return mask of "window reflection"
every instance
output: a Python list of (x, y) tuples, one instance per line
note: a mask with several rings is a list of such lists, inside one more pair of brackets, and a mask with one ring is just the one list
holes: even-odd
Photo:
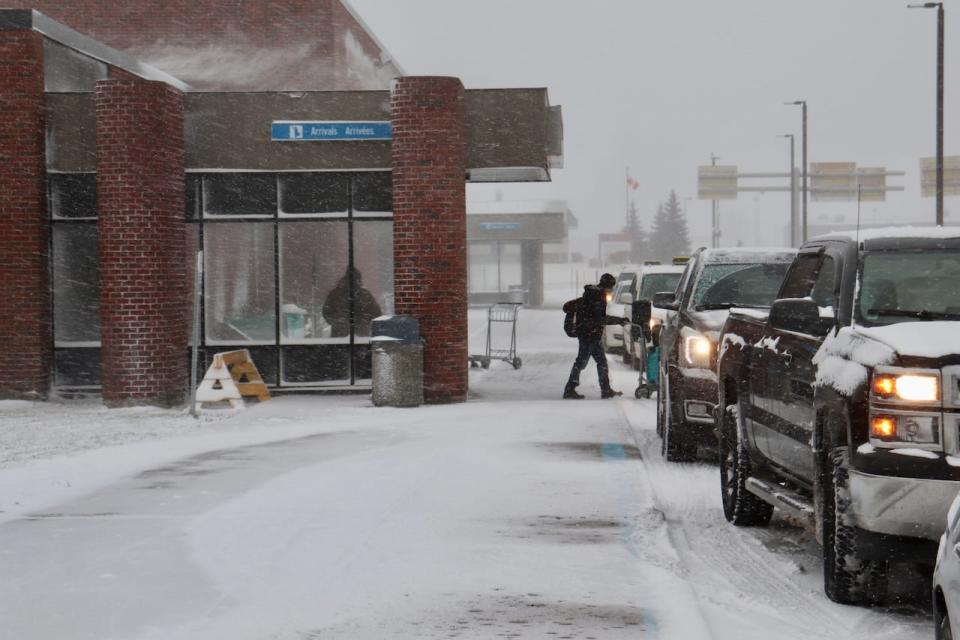
[(53, 243), (54, 333), (57, 344), (93, 343), (86, 346), (98, 346), (100, 337), (99, 267), (98, 252), (98, 229), (96, 224), (84, 223), (80, 224), (55, 224), (52, 229)]
[(348, 227), (345, 221), (314, 221), (305, 222), (288, 222), (280, 225), (280, 259), (281, 279), (280, 302), (282, 318), (281, 327), (281, 341), (287, 344), (318, 342), (349, 342), (349, 333), (336, 335), (331, 320), (325, 317), (324, 309), (327, 298), (347, 268), (348, 262)]
[(211, 344), (273, 343), (276, 339), (273, 232), (273, 224), (244, 222), (205, 225), (204, 236), (206, 343)]

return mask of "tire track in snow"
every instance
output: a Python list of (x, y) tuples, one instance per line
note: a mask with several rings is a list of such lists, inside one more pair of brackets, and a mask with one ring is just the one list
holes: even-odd
[[(792, 580), (796, 573), (790, 570), (791, 559), (763, 547), (763, 540), (772, 541), (776, 533), (768, 529), (742, 530), (729, 526), (721, 514), (718, 497), (705, 499), (701, 491), (678, 491), (679, 500), (669, 500), (663, 493), (662, 481), (675, 469), (693, 473), (704, 470), (702, 465), (680, 465), (659, 460), (658, 438), (650, 429), (635, 429), (624, 408), (624, 401), (618, 401), (619, 414), (641, 455), (641, 472), (647, 481), (654, 505), (663, 512), (667, 535), (682, 565), (691, 575), (709, 577), (709, 589), (690, 587), (698, 599), (699, 613), (709, 625), (711, 612), (703, 608), (705, 604), (729, 610), (732, 604), (738, 609), (753, 610), (765, 619), (773, 618), (783, 626), (777, 633), (793, 631), (788, 637), (813, 638), (902, 638), (902, 632), (926, 630), (925, 621), (872, 609), (845, 607), (830, 602), (820, 593)], [(812, 568), (819, 572), (823, 568), (818, 559), (799, 550)], [(698, 520), (708, 526), (702, 533), (699, 526), (691, 530), (690, 523)], [(716, 469), (710, 467), (709, 473), (717, 474)]]
[[(641, 475), (640, 486), (646, 488), (648, 502), (655, 511), (662, 516), (661, 526), (665, 529), (667, 541), (671, 546), (682, 568), (684, 565), (684, 558), (670, 534), (670, 525), (665, 516), (664, 504), (657, 490), (645, 461), (644, 455), (634, 430), (622, 407), (623, 400), (617, 400), (616, 405), (616, 410), (622, 425), (641, 453), (640, 464), (636, 467)], [(675, 575), (689, 595), (687, 600), (695, 609), (695, 616), (685, 616), (687, 623), (691, 617), (695, 617), (694, 626), (698, 627), (696, 637), (705, 640), (714, 640), (714, 636), (705, 611), (702, 606), (702, 597), (692, 581), (687, 580), (681, 575), (677, 575), (676, 566), (660, 566), (664, 569)], [(637, 556), (637, 551), (631, 550)], [(670, 613), (677, 613), (674, 609)]]
[[(821, 601), (793, 583), (780, 573), (771, 570), (771, 563), (746, 544), (740, 532), (727, 527), (711, 527), (711, 537), (708, 545), (697, 545), (688, 534), (686, 525), (692, 519), (703, 519), (705, 505), (698, 494), (687, 492), (681, 494), (686, 500), (680, 503), (668, 501), (660, 490), (657, 475), (661, 476), (672, 467), (683, 468), (673, 463), (658, 462), (656, 436), (641, 439), (624, 410), (622, 400), (617, 407), (621, 418), (641, 455), (641, 468), (655, 507), (663, 513), (667, 536), (683, 567), (690, 575), (701, 576), (706, 575), (719, 583), (708, 590), (694, 586), (694, 581), (690, 581), (690, 588), (695, 597), (699, 612), (706, 625), (711, 628), (709, 612), (704, 609), (704, 603), (726, 608), (729, 604), (713, 594), (733, 593), (746, 593), (761, 601), (756, 603), (742, 598), (736, 603), (741, 606), (745, 605), (767, 615), (774, 611), (780, 615), (785, 608), (805, 613), (804, 620), (798, 625), (784, 618), (783, 623), (796, 627), (803, 637), (813, 637), (811, 631), (823, 637), (834, 637), (836, 626), (822, 625), (815, 632), (810, 626), (809, 608), (817, 611), (817, 623), (826, 618), (836, 625), (845, 626)], [(777, 557), (775, 564), (785, 564)]]

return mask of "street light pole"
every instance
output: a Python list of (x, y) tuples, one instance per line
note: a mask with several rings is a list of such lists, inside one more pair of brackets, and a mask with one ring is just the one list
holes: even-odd
[(936, 203), (936, 224), (941, 227), (944, 223), (944, 187), (943, 164), (944, 114), (944, 31), (945, 13), (942, 1), (938, 7), (938, 42), (937, 65), (937, 130)]
[[(712, 248), (719, 248), (719, 238), (720, 234), (719, 227), (719, 221), (718, 200), (714, 199), (712, 202), (712, 240), (711, 244)], [(711, 153), (711, 166), (716, 166), (716, 161), (720, 158)]]
[(936, 116), (936, 224), (941, 227), (944, 223), (944, 214), (943, 199), (944, 195), (943, 174), (943, 144), (944, 126), (943, 122), (944, 82), (944, 31), (945, 15), (943, 2), (929, 2), (919, 5), (908, 5), (908, 8), (937, 8), (937, 65)]
[(807, 238), (808, 216), (808, 188), (807, 184), (808, 174), (808, 147), (807, 124), (808, 119), (807, 114), (807, 102), (804, 100), (795, 100), (797, 101), (783, 103), (787, 105), (800, 105), (802, 108), (802, 193), (803, 197), (802, 218), (802, 231), (801, 236), (802, 242), (806, 242)]
[(790, 139), (790, 161), (789, 165), (790, 169), (790, 247), (796, 247), (797, 212), (796, 209), (797, 200), (795, 160), (795, 138), (794, 134), (786, 134), (778, 137)]

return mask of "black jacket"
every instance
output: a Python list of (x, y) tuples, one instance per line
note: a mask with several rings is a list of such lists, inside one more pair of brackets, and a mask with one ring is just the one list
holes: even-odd
[(574, 312), (576, 316), (575, 322), (577, 337), (583, 340), (594, 341), (601, 340), (605, 325), (616, 324), (623, 324), (624, 319), (606, 315), (606, 303), (605, 290), (595, 285), (585, 285), (583, 297), (568, 301), (563, 308), (564, 313)]

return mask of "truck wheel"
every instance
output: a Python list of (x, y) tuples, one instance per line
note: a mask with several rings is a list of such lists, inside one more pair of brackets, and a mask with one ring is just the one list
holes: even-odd
[(933, 617), (935, 624), (935, 640), (953, 640), (952, 627), (949, 612), (946, 606), (945, 600), (941, 590), (936, 588), (933, 598)]
[(773, 506), (764, 501), (746, 489), (746, 481), (753, 473), (746, 444), (740, 436), (739, 409), (738, 405), (730, 405), (725, 408), (722, 418), (721, 433), (718, 444), (721, 488), (724, 514), (727, 520), (737, 526), (767, 526), (772, 518)]
[(661, 426), (661, 454), (669, 462), (686, 462), (694, 460), (696, 456), (696, 445), (690, 442), (680, 431), (678, 427), (678, 421), (674, 418), (673, 405), (673, 400), (670, 394), (668, 374), (661, 370), (660, 383), (660, 390), (658, 394), (658, 406), (662, 408), (657, 413), (662, 417), (658, 422)]
[(663, 431), (664, 415), (666, 412), (666, 403), (667, 394), (664, 388), (665, 384), (665, 378), (662, 366), (658, 373), (657, 405), (656, 420), (656, 432), (658, 437), (663, 437)]
[(844, 604), (859, 604), (876, 603), (883, 600), (886, 594), (887, 562), (865, 560), (859, 557), (856, 545), (856, 528), (851, 522), (851, 501), (848, 482), (848, 453), (846, 447), (838, 447), (829, 452), (826, 462), (828, 466), (825, 472), (822, 529), (824, 568), (824, 587), (826, 595), (833, 601)]

